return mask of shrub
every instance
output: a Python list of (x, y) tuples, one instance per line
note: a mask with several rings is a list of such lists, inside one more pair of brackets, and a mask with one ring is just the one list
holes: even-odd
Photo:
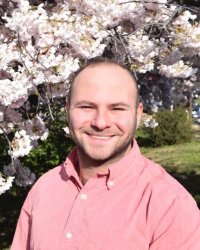
[(154, 114), (153, 118), (158, 122), (158, 126), (153, 128), (147, 127), (146, 128), (143, 124), (140, 132), (140, 134), (142, 130), (143, 136), (139, 136), (137, 138), (141, 146), (148, 146), (144, 144), (148, 144), (150, 146), (156, 146), (154, 147), (166, 145), (178, 144), (191, 141), (193, 134), (192, 130), (191, 121), (188, 114), (186, 110), (182, 108), (177, 108), (172, 111), (168, 110), (163, 110)]
[(29, 155), (22, 160), (24, 165), (30, 167), (35, 174), (36, 174), (37, 178), (41, 175), (46, 172), (50, 169), (56, 166), (61, 163), (66, 159), (67, 155), (72, 149), (74, 145), (72, 141), (69, 137), (67, 138), (65, 133), (63, 129), (66, 125), (66, 121), (62, 121), (56, 120), (48, 124), (48, 127), (51, 132), (46, 140), (40, 143), (36, 148), (31, 151)]

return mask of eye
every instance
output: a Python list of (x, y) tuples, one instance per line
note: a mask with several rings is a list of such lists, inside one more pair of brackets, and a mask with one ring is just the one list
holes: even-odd
[(125, 108), (119, 107), (114, 107), (113, 110), (116, 111), (125, 111)]
[(93, 109), (93, 107), (88, 105), (84, 105), (79, 107), (81, 109)]

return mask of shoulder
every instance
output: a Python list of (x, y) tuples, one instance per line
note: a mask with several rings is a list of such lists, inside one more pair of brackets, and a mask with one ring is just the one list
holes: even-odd
[(169, 237), (174, 237), (174, 234), (178, 231), (182, 232), (185, 239), (189, 238), (192, 233), (196, 240), (197, 238), (197, 231), (200, 232), (200, 214), (199, 210), (195, 201), (191, 195), (176, 179), (166, 172), (164, 168), (158, 164), (144, 157), (145, 166), (143, 173), (143, 179), (146, 180), (146, 190), (148, 190), (148, 199), (146, 215), (149, 221), (151, 221), (150, 225), (152, 232), (156, 232), (154, 238), (156, 234), (160, 235), (164, 233), (164, 231), (169, 232), (166, 234), (171, 236)]
[(29, 192), (28, 197), (30, 197), (34, 200), (37, 196), (40, 196), (45, 195), (51, 191), (49, 190), (54, 190), (57, 188), (58, 188), (64, 184), (61, 183), (66, 182), (67, 178), (68, 178), (65, 170), (65, 166), (63, 162), (62, 164), (58, 165), (42, 175), (35, 183)]
[(61, 176), (61, 172), (62, 172), (64, 167), (64, 163), (61, 164), (51, 169), (47, 172), (42, 175), (36, 182), (35, 185), (38, 186), (44, 186), (42, 185), (50, 184), (50, 185), (55, 183), (59, 180)]
[(148, 188), (150, 194), (149, 205), (149, 211), (152, 217), (159, 218), (159, 214), (162, 218), (166, 212), (170, 214), (175, 213), (175, 215), (181, 214), (181, 213), (186, 215), (186, 211), (190, 211), (192, 216), (192, 212), (199, 214), (199, 210), (195, 201), (191, 195), (184, 187), (181, 183), (180, 183), (172, 176), (160, 165), (144, 157), (146, 167), (144, 169), (144, 173), (143, 178), (146, 179), (146, 184)]
[(165, 193), (177, 196), (184, 195), (188, 196), (189, 194), (187, 190), (171, 175), (160, 165), (150, 160), (143, 156), (145, 164), (144, 173), (144, 174), (147, 179), (149, 184), (154, 191), (161, 192), (165, 191)]

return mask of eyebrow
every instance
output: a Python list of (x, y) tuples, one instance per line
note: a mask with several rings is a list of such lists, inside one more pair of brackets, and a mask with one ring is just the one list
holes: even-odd
[(95, 103), (84, 100), (80, 101), (79, 101), (74, 104), (74, 106), (77, 106), (75, 107), (83, 105), (88, 105), (95, 106)]
[(131, 108), (131, 105), (127, 104), (123, 102), (117, 102), (119, 103), (114, 103), (108, 106), (113, 107), (120, 107), (118, 106), (126, 108)]
[[(83, 100), (81, 101), (76, 102), (73, 106), (77, 107), (83, 105), (87, 105), (96, 106), (98, 105), (93, 102), (88, 101), (84, 100)], [(127, 104), (123, 102), (116, 102), (118, 103), (114, 103), (107, 105), (112, 108), (115, 107), (120, 107), (118, 106), (126, 108), (131, 108), (131, 105)]]

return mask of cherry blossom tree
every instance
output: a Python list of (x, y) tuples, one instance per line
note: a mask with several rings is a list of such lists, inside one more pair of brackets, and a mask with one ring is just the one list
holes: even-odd
[(138, 80), (141, 91), (141, 97), (144, 101), (146, 106), (155, 111), (160, 104), (169, 108), (173, 103), (171, 96), (173, 90), (177, 84), (177, 79), (181, 81), (183, 86), (194, 85), (200, 78), (199, 60), (200, 54), (200, 25), (197, 8), (193, 8), (186, 5), (179, 5), (177, 1), (159, 0), (137, 0), (133, 1), (123, 0), (53, 0), (49, 1), (31, 0), (15, 0), (9, 1), (1, 0), (0, 5), (0, 129), (1, 136), (5, 136), (8, 143), (11, 163), (3, 167), (0, 173), (0, 195), (11, 187), (14, 180), (16, 184), (24, 186), (32, 184), (36, 176), (26, 167), (21, 164), (20, 157), (26, 156), (42, 140), (47, 138), (49, 131), (46, 125), (50, 119), (54, 120), (57, 115), (63, 109), (71, 77), (75, 71), (89, 59), (98, 56), (103, 56), (114, 58), (129, 67)]

